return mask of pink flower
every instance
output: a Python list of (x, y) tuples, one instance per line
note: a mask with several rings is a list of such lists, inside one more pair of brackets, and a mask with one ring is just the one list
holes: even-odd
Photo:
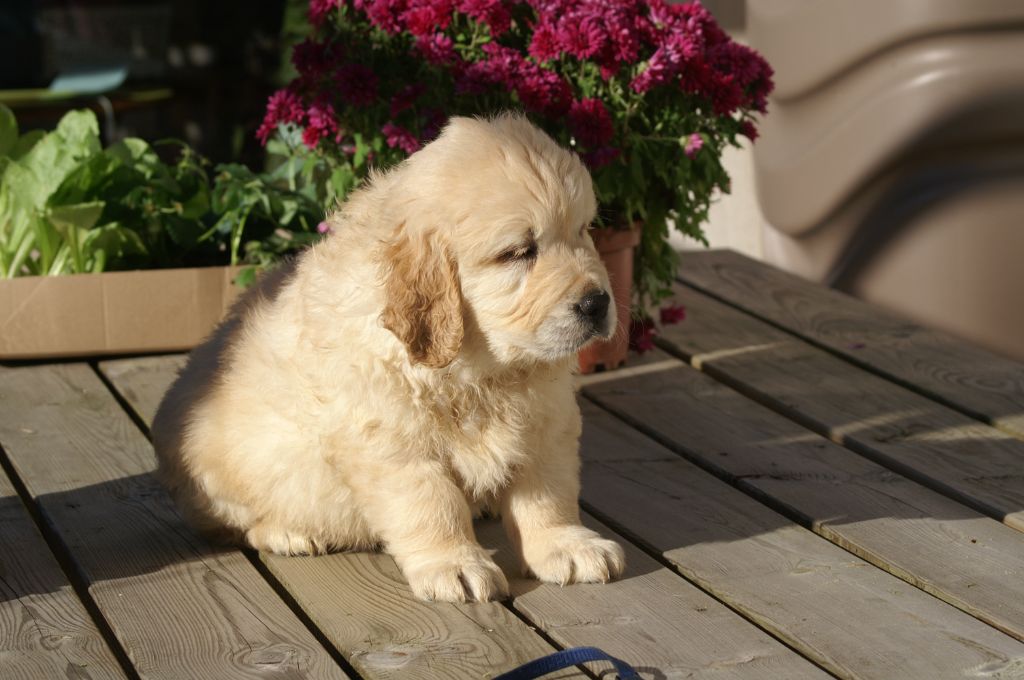
[(341, 56), (340, 49), (311, 39), (308, 39), (295, 45), (292, 52), (291, 59), (305, 86), (312, 86), (319, 81), (332, 70), (338, 60)]
[(635, 319), (631, 319), (629, 332), (630, 334), (629, 345), (630, 349), (639, 353), (643, 353), (655, 349), (653, 338), (657, 333), (653, 320), (649, 318), (645, 318), (640, 320)]
[(308, 120), (302, 136), (304, 144), (311, 148), (315, 148), (321, 140), (327, 137), (335, 136), (339, 133), (339, 129), (335, 112), (331, 104), (323, 102), (316, 102), (308, 108), (306, 113)]
[(392, 35), (400, 33), (403, 29), (402, 17), (408, 7), (408, 0), (364, 0), (359, 8), (364, 10), (372, 23), (383, 30)]
[(493, 37), (498, 37), (509, 29), (511, 22), (511, 16), (501, 0), (459, 0), (457, 9), (480, 23), (489, 27), (490, 32)]
[(407, 30), (416, 37), (430, 36), (449, 27), (452, 18), (453, 0), (411, 0), (409, 8), (401, 16)]
[(330, 13), (339, 6), (341, 0), (310, 0), (308, 13), (309, 19), (314, 27), (319, 27)]
[(552, 117), (557, 117), (565, 115), (571, 106), (572, 92), (570, 87), (563, 77), (552, 71), (543, 68), (531, 62), (524, 62), (519, 71), (515, 90), (526, 109)]
[(581, 60), (586, 60), (597, 54), (602, 48), (607, 38), (605, 27), (593, 16), (581, 16), (581, 12), (576, 12), (571, 15), (565, 16), (559, 23), (558, 37), (564, 50)]
[(411, 132), (389, 121), (382, 127), (381, 131), (385, 136), (385, 140), (388, 146), (392, 148), (400, 148), (408, 154), (415, 153), (420, 147), (420, 142)]
[(686, 156), (691, 159), (695, 158), (699, 151), (700, 151), (704, 144), (703, 138), (698, 133), (691, 133), (686, 140), (684, 150)]
[(265, 116), (256, 134), (260, 142), (265, 145), (268, 139), (280, 123), (300, 123), (303, 119), (305, 114), (300, 97), (289, 89), (283, 89), (277, 91), (269, 97)]
[(558, 58), (561, 53), (560, 44), (554, 29), (552, 25), (548, 23), (540, 23), (535, 27), (531, 41), (528, 50), (531, 56), (539, 62), (543, 62)]
[(590, 148), (604, 147), (612, 138), (614, 133), (611, 117), (603, 101), (595, 98), (588, 98), (581, 101), (574, 101), (569, 111), (569, 125), (575, 138), (583, 145)]
[(686, 317), (686, 309), (682, 304), (671, 303), (660, 308), (660, 320), (662, 324), (675, 324), (683, 321)]
[(498, 85), (512, 89), (520, 80), (519, 73), (524, 63), (523, 56), (518, 50), (491, 42), (486, 44), (482, 48), (486, 56), (483, 60), (471, 64), (458, 74), (456, 86), (458, 92), (462, 94), (477, 94), (486, 90), (488, 86)]
[(457, 56), (455, 52), (452, 39), (443, 33), (439, 32), (429, 36), (417, 36), (415, 44), (416, 49), (429, 63), (441, 65), (454, 63), (457, 59)]
[(322, 234), (328, 234), (333, 233), (331, 226), (325, 221), (321, 221), (317, 226), (317, 233)]

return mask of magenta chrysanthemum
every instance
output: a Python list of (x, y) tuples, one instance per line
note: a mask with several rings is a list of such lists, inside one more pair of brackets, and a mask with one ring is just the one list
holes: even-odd
[(306, 110), (307, 123), (303, 133), (303, 143), (310, 148), (315, 148), (323, 138), (336, 137), (339, 130), (335, 110), (331, 104), (317, 101)]
[[(311, 0), (307, 8), (313, 27), (309, 38), (295, 47), (292, 56), (298, 75), (287, 88), (272, 96), (256, 136), (265, 143), (282, 124), (299, 126), (305, 143), (318, 149), (317, 162), (341, 166), (361, 180), (372, 166), (393, 164), (434, 139), (451, 115), (485, 115), (518, 109), (563, 145), (572, 147), (591, 171), (608, 224), (627, 224), (643, 217), (657, 224), (644, 230), (636, 261), (638, 301), (656, 307), (671, 287), (672, 249), (648, 239), (662, 238), (670, 219), (682, 231), (700, 237), (699, 217), (705, 216), (716, 192), (728, 190), (728, 174), (717, 160), (725, 146), (742, 137), (757, 138), (756, 113), (765, 113), (772, 86), (772, 69), (757, 52), (732, 40), (698, 1), (662, 0)], [(650, 320), (634, 328), (634, 346), (649, 348), (654, 328)], [(660, 311), (663, 324), (682, 318), (682, 307), (670, 306)]]
[(561, 49), (560, 42), (556, 33), (555, 28), (550, 24), (545, 22), (540, 24), (535, 28), (531, 42), (528, 49), (531, 56), (538, 61), (542, 62), (557, 58), (561, 53)]
[(540, 67), (532, 62), (523, 62), (519, 71), (516, 86), (516, 92), (523, 104), (528, 110), (552, 117), (563, 116), (570, 109), (572, 98), (572, 92), (571, 88), (564, 78), (557, 73)]
[(438, 32), (428, 36), (418, 36), (415, 42), (415, 49), (429, 62), (436, 65), (449, 65), (457, 62), (457, 56), (454, 49), (454, 44), (451, 38), (443, 33)]
[(488, 27), (492, 36), (499, 37), (509, 29), (511, 22), (511, 15), (501, 0), (459, 0), (457, 7), (459, 11)]
[(451, 21), (454, 4), (453, 0), (411, 0), (408, 7), (401, 16), (405, 29), (414, 36), (421, 37), (430, 36), (447, 28)]
[(686, 316), (686, 310), (683, 305), (676, 303), (670, 303), (660, 308), (660, 319), (661, 323), (667, 325), (679, 323), (685, 320)]
[(415, 153), (421, 146), (419, 140), (409, 131), (389, 121), (383, 125), (381, 131), (385, 136), (385, 141), (388, 146), (392, 148), (397, 148), (409, 154)]
[(260, 142), (265, 145), (269, 138), (281, 123), (300, 123), (303, 119), (305, 114), (300, 97), (289, 89), (281, 89), (269, 97), (265, 116), (256, 134)]
[(694, 133), (687, 136), (684, 146), (684, 152), (687, 157), (691, 159), (695, 158), (698, 153), (704, 145), (704, 140), (699, 134)]
[(311, 0), (310, 2), (308, 14), (310, 22), (315, 26), (320, 26), (331, 12), (339, 7), (341, 0)]

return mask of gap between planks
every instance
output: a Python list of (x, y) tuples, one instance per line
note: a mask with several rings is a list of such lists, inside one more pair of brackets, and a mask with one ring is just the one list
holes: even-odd
[[(886, 644), (881, 644), (883, 648), (894, 647), (885, 652), (891, 656), (905, 654), (908, 647), (915, 648), (921, 646), (922, 641), (933, 640), (937, 637), (943, 640), (939, 647), (951, 649), (954, 656), (939, 660), (946, 668), (955, 670), (955, 665), (952, 659), (969, 658), (981, 659), (986, 664), (997, 663), (998, 656), (977, 655), (977, 651), (972, 651), (970, 645), (965, 646), (955, 640), (972, 640), (972, 644), (979, 644), (983, 649), (988, 648), (994, 649), (1003, 648), (1012, 656), (1014, 647), (1006, 642), (1009, 638), (1002, 638), (995, 631), (972, 619), (914, 589), (906, 590), (897, 589), (898, 596), (895, 600), (900, 606), (894, 605), (884, 625), (893, 625), (891, 620), (906, 622), (906, 617), (915, 612), (921, 615), (919, 618), (936, 620), (922, 638), (916, 633), (896, 630), (891, 637), (900, 643), (892, 643), (886, 638)], [(815, 644), (813, 635), (808, 639), (807, 627), (815, 624), (802, 624), (791, 616), (783, 619), (773, 618), (771, 611), (766, 612), (755, 602), (733, 603), (736, 610), (745, 612), (746, 616), (756, 621), (764, 627), (775, 632), (777, 636), (788, 640), (803, 653), (834, 670), (841, 677), (872, 677), (879, 678), (886, 677), (892, 672), (892, 668), (871, 667), (878, 664), (867, 650), (864, 643), (858, 643), (860, 647), (850, 650), (841, 649), (849, 637), (845, 632), (838, 638), (832, 637), (831, 644), (819, 642)], [(795, 541), (799, 545), (787, 549), (783, 554), (809, 553), (814, 555), (815, 547), (819, 552), (824, 549), (817, 544), (806, 542), (807, 538), (801, 538), (801, 532), (806, 530), (793, 526), (785, 534), (783, 545)], [(889, 583), (883, 579), (878, 580), (884, 573), (879, 571), (879, 577), (868, 574), (859, 576), (857, 567), (845, 578), (854, 579), (848, 582), (857, 590), (865, 587), (878, 588), (880, 584)], [(701, 484), (707, 484), (717, 489), (702, 495), (699, 499), (700, 504), (714, 506), (723, 491), (716, 488), (721, 482), (708, 478)], [(741, 503), (741, 507), (745, 507), (747, 512), (761, 518), (773, 516), (771, 512), (762, 506)], [(805, 614), (810, 614), (812, 620), (827, 628), (830, 617), (815, 609), (815, 605)], [(729, 598), (728, 586), (724, 594), (715, 584), (704, 581), (701, 588), (715, 593), (718, 599)], [(861, 631), (858, 627), (859, 637), (877, 643), (878, 634), (873, 625)], [(588, 435), (585, 430), (585, 440), (589, 438), (590, 444), (584, 443), (585, 451), (596, 452), (595, 446), (603, 446), (604, 438), (594, 439), (592, 434)], [(843, 559), (835, 557), (835, 553), (829, 553), (834, 556), (824, 559), (828, 563), (834, 562), (837, 569), (844, 570), (848, 569)], [(790, 583), (790, 577), (780, 574), (772, 577), (776, 583)], [(650, 518), (644, 520), (648, 524), (656, 518), (658, 512), (648, 506)], [(760, 550), (754, 547), (755, 552), (745, 556), (743, 563), (750, 562), (751, 555), (759, 554)], [(929, 670), (927, 675), (920, 674), (915, 677), (939, 677)], [(757, 593), (746, 592), (744, 597), (757, 599)], [(593, 488), (588, 492), (588, 484), (584, 484), (585, 500), (588, 493), (593, 493)], [(683, 463), (673, 455), (667, 453), (674, 463)], [(746, 498), (743, 494), (730, 490), (731, 494), (736, 494), (740, 498)], [(824, 545), (831, 545), (819, 538), (814, 538)], [(770, 564), (760, 564), (770, 572)], [(798, 580), (805, 582), (808, 577), (800, 576)], [(875, 569), (861, 562), (869, 571)], [(677, 571), (680, 567), (678, 559), (675, 560)], [(773, 526), (779, 520), (773, 520), (768, 522)], [(636, 535), (636, 528), (634, 525), (631, 535)], [(859, 620), (857, 626), (868, 625)], [(593, 422), (593, 415), (589, 414), (588, 420)], [(858, 664), (865, 664), (867, 668), (859, 668)], [(888, 592), (882, 597), (893, 597)], [(521, 596), (517, 601), (520, 605), (523, 601)], [(789, 628), (795, 628), (796, 639), (793, 638), (794, 631)], [(671, 555), (665, 553), (667, 559), (672, 559)], [(739, 541), (745, 545), (750, 541)], [(847, 554), (832, 546), (842, 554)], [(694, 578), (701, 579), (698, 573)], [(753, 565), (758, 564), (756, 557)], [(698, 477), (705, 473), (697, 473)], [(557, 627), (554, 632), (561, 631)], [(690, 581), (695, 579), (687, 576)], [(891, 575), (884, 578), (892, 579)], [(544, 600), (550, 599), (548, 595)]]
[[(730, 613), (727, 607), (687, 581), (674, 570), (661, 568), (640, 550), (623, 541), (632, 558), (625, 579), (609, 585), (574, 586), (566, 589), (512, 576), (510, 583), (517, 596), (510, 608), (520, 620), (537, 627), (537, 633), (559, 645), (595, 645), (631, 662), (638, 656), (658, 668), (690, 673), (713, 668), (733, 668), (720, 677), (760, 677), (765, 673), (790, 677), (821, 677), (820, 671), (745, 619)], [(312, 582), (329, 583), (318, 575), (331, 560), (366, 561), (387, 572), (397, 588), (408, 590), (390, 557), (384, 555), (352, 554), (303, 562), (301, 558), (260, 557), (269, 570), (322, 628), (331, 613), (316, 609), (316, 599), (305, 594)], [(111, 384), (120, 389), (143, 423), (149, 422), (159, 396), (174, 376), (167, 373), (179, 358), (149, 359), (144, 361), (104, 362), (99, 368), (108, 374)], [(636, 631), (639, 622), (624, 621), (608, 612), (612, 610), (629, 611), (648, 599), (646, 589), (697, 603), (684, 609), (666, 607), (662, 599), (646, 605), (648, 631)], [(507, 573), (516, 573), (502, 531), (493, 523), (483, 523), (479, 528), (488, 541), (498, 546), (498, 558)], [(714, 643), (710, 640), (693, 650), (680, 643), (681, 630), (690, 630), (689, 636), (701, 636), (713, 631)], [(712, 617), (713, 625), (689, 623), (693, 616)], [(613, 538), (623, 539), (587, 517), (594, 528)], [(586, 623), (577, 624), (572, 613), (586, 621), (602, 622), (597, 626)], [(405, 607), (424, 607), (422, 603), (408, 600), (407, 592)], [(739, 664), (734, 649), (746, 650)], [(599, 601), (605, 606), (594, 610)], [(158, 383), (159, 387), (139, 383)]]
[(1024, 439), (1024, 364), (1005, 358), (937, 330), (925, 328), (898, 315), (728, 249), (682, 253), (678, 281), (861, 368), (1020, 439)]

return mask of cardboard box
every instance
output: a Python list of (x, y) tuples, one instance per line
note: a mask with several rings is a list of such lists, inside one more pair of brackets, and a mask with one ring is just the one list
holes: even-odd
[(217, 324), (241, 290), (232, 283), (239, 267), (211, 267), (100, 273), (49, 277), (29, 277), (0, 280), (0, 359), (44, 358), (187, 350), (199, 343)]

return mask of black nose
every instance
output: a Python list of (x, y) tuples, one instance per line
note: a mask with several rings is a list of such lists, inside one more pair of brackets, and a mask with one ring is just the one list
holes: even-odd
[(594, 290), (585, 294), (575, 306), (575, 308), (579, 314), (595, 323), (600, 322), (606, 317), (610, 301), (608, 293), (602, 290)]

